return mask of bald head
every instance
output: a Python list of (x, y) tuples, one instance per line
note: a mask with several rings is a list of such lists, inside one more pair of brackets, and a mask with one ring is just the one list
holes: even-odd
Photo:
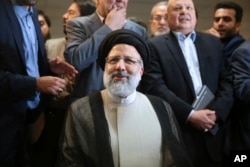
[(171, 30), (183, 33), (185, 35), (187, 35), (192, 32), (195, 28), (197, 20), (194, 3), (193, 2), (192, 0), (169, 0), (167, 9), (168, 11), (167, 18), (168, 24)]

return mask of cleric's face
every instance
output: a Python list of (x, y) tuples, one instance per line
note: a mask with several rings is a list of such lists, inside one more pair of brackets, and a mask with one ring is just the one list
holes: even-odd
[(125, 44), (118, 44), (113, 47), (109, 53), (107, 59), (106, 57), (106, 61), (104, 73), (104, 84), (106, 88), (111, 92), (109, 93), (116, 95), (120, 97), (126, 97), (134, 92), (140, 81), (143, 73), (143, 68), (142, 61), (140, 55), (134, 46), (129, 45)]

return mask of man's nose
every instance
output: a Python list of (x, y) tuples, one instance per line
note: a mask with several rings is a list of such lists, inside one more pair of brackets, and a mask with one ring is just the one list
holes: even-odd
[(161, 24), (165, 24), (167, 20), (165, 17), (161, 17), (160, 22)]
[(125, 64), (124, 59), (119, 59), (119, 60), (116, 65), (116, 69), (123, 70), (125, 70), (126, 65)]

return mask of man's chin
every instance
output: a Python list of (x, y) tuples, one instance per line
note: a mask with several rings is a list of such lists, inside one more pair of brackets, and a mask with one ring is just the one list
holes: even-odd
[(33, 0), (29, 1), (30, 5), (29, 3), (30, 6), (35, 6), (37, 4), (37, 0)]

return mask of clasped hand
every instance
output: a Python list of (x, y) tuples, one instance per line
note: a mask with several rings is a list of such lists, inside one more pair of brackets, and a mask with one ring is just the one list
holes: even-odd
[(203, 110), (198, 110), (194, 112), (193, 112), (188, 121), (195, 127), (199, 130), (204, 131), (208, 131), (206, 130), (212, 129), (216, 122), (216, 112), (212, 110), (206, 109), (201, 109)]

